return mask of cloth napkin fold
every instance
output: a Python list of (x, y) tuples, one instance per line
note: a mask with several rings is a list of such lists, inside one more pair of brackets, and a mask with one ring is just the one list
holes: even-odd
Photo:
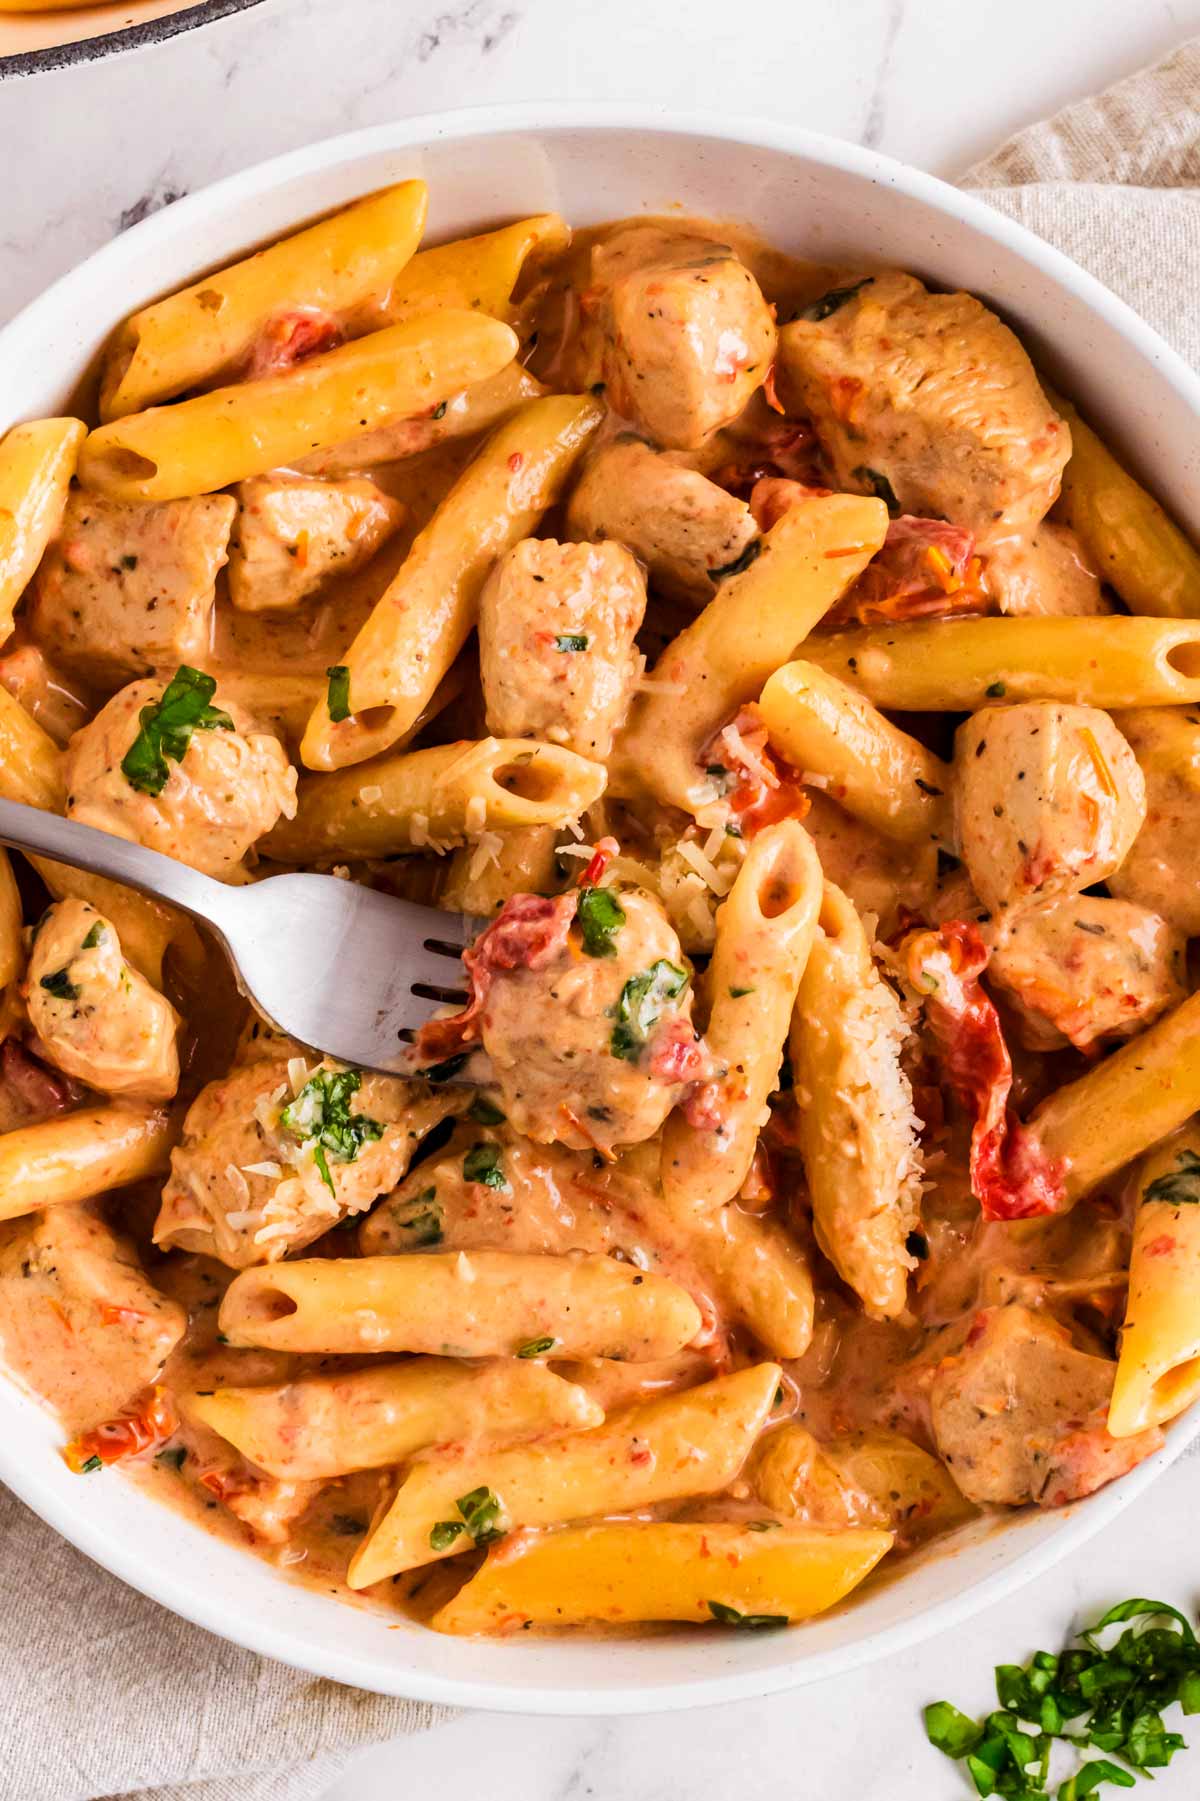
[[(427, 1729), (451, 1716), (445, 1711), (347, 1689), (240, 1650), (175, 1617), (90, 1563), (0, 1487), (0, 1665), (10, 1731), (0, 1788), (4, 1801), (98, 1801), (99, 1797), (144, 1801), (317, 1801), (359, 1746)], [(1196, 367), (1200, 363), (1200, 161), (1200, 40), (1195, 39), (1155, 66), (1019, 134), (964, 175), (963, 184), (1073, 257), (1134, 306)]]

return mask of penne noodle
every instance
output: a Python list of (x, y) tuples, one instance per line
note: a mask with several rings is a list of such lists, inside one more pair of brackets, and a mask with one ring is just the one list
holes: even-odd
[(1200, 1396), (1200, 1127), (1193, 1123), (1153, 1151), (1137, 1174), (1138, 1203), (1134, 1220), (1127, 1304), (1107, 1425), (1113, 1437), (1126, 1438), (1172, 1419)]
[(452, 1357), (478, 1357), (529, 1354), (530, 1345), (543, 1345), (538, 1355), (653, 1361), (682, 1349), (700, 1331), (701, 1313), (686, 1291), (667, 1279), (601, 1255), (553, 1256), (482, 1251), (283, 1262), (242, 1271), (225, 1293), (220, 1314), (221, 1329), (231, 1343), (286, 1350), (338, 1353), (400, 1351)]
[(760, 541), (761, 551), (742, 573), (728, 576), (703, 611), (662, 651), (650, 679), (671, 691), (639, 695), (612, 759), (623, 787), (635, 793), (647, 788), (658, 800), (690, 811), (703, 804), (711, 785), (700, 762), (706, 745), (742, 704), (757, 698), (769, 676), (784, 662), (857, 577), (885, 540), (888, 512), (882, 501), (845, 494), (809, 498), (794, 504)]
[(393, 323), (433, 309), (450, 307), (478, 311), (508, 320), (511, 313), (511, 297), (527, 257), (535, 248), (547, 255), (557, 255), (567, 248), (571, 232), (558, 214), (542, 214), (478, 236), (458, 240), (418, 253), (399, 275), (380, 310)]
[[(589, 396), (553, 395), (525, 406), (493, 434), (445, 497), (346, 653), (348, 716), (334, 722), (327, 704), (315, 709), (302, 748), (303, 760), (311, 769), (330, 770), (361, 761), (396, 744), (424, 707), (476, 624), (479, 593), (495, 560), (536, 527), (545, 511), (556, 502), (575, 463), (604, 416), (602, 407)], [(456, 320), (460, 314), (427, 315), (435, 320)]]
[(777, 1364), (764, 1363), (684, 1391), (626, 1409), (590, 1431), (563, 1434), (520, 1447), (492, 1452), (430, 1455), (414, 1464), (390, 1505), (350, 1562), (348, 1586), (362, 1590), (397, 1573), (471, 1548), (472, 1537), (460, 1502), (472, 1502), (481, 1489), (496, 1501), (488, 1525), (491, 1530), (554, 1525), (592, 1515), (619, 1512), (719, 1491), (737, 1476), (771, 1408), (781, 1373)]
[(386, 756), (371, 764), (308, 777), (300, 785), (296, 817), (280, 823), (260, 846), (265, 855), (284, 862), (391, 856), (406, 850), (444, 849), (495, 830), (564, 825), (580, 816), (603, 792), (605, 768), (562, 747), (518, 739), (487, 739), (475, 743), (463, 742)]
[(810, 1263), (804, 1247), (781, 1221), (745, 1211), (736, 1202), (714, 1209), (699, 1210), (689, 1198), (674, 1199), (664, 1196), (655, 1201), (655, 1218), (669, 1223), (681, 1247), (706, 1280), (721, 1314), (748, 1329), (771, 1355), (786, 1359), (803, 1357), (813, 1339), (814, 1289)]
[(1051, 1094), (1034, 1113), (1029, 1125), (1046, 1155), (1063, 1166), (1066, 1203), (1070, 1205), (1186, 1122), (1200, 1107), (1200, 991), (1129, 1043), (1121, 1046), (1077, 1080)]
[[(760, 1131), (769, 1118), (769, 1097), (776, 1087), (791, 1014), (812, 942), (823, 890), (822, 868), (810, 838), (797, 821), (787, 819), (762, 830), (753, 840), (729, 894), (716, 913), (716, 946), (701, 990), (709, 1008), (705, 1038), (718, 1072), (684, 1110), (671, 1113), (663, 1132), (662, 1183), (666, 1198), (709, 1212), (737, 1195), (750, 1169)], [(703, 1123), (690, 1123), (699, 1112)]]
[(15, 981), (24, 966), (23, 916), (20, 896), (8, 853), (0, 850), (0, 988), (6, 988)]
[(340, 314), (371, 298), (384, 296), (419, 244), (428, 205), (425, 182), (411, 179), (364, 198), (306, 228), (135, 313), (119, 328), (106, 358), (101, 381), (100, 416), (104, 422), (129, 414), (235, 371), (273, 321), (298, 311), (303, 315)]
[(88, 433), (82, 422), (72, 418), (54, 418), (15, 425), (0, 441), (0, 644), (11, 635), (14, 612), (47, 546), (59, 528), (80, 445)]
[(291, 370), (221, 388), (172, 404), (125, 416), (91, 431), (79, 454), (78, 475), (83, 485), (118, 501), (168, 500), (209, 493), (312, 454), (362, 431), (430, 407), (498, 371), (513, 358), (518, 342), (508, 326), (484, 316), (449, 311), (425, 315), (306, 359)]
[(559, 1626), (597, 1622), (614, 1625), (661, 1621), (735, 1625), (752, 1622), (782, 1626), (815, 1616), (840, 1601), (859, 1584), (892, 1546), (892, 1533), (867, 1528), (836, 1531), (771, 1522), (763, 1523), (617, 1521), (536, 1534), (490, 1553), (480, 1570), (431, 1618), (434, 1630), (461, 1635), (515, 1632), (531, 1624)]
[(260, 1387), (229, 1387), (185, 1398), (183, 1410), (225, 1438), (254, 1465), (285, 1481), (328, 1480), (357, 1471), (399, 1464), (426, 1447), (448, 1441), (473, 1444), (505, 1443), (553, 1432), (594, 1427), (604, 1420), (603, 1410), (580, 1388), (536, 1361), (502, 1360), (474, 1366), (437, 1358), (422, 1358), (353, 1372), (308, 1376)]
[(763, 688), (758, 705), (773, 751), (798, 771), (826, 777), (839, 805), (889, 838), (904, 843), (940, 842), (952, 846), (951, 768), (917, 740), (895, 727), (863, 695), (809, 661), (794, 661), (775, 671)]
[(171, 1117), (163, 1108), (116, 1102), (90, 1106), (0, 1135), (0, 1219), (10, 1219), (54, 1205), (85, 1200), (166, 1170), (176, 1131)]
[(66, 795), (62, 752), (56, 743), (6, 689), (0, 685), (0, 797), (55, 813), (64, 811)]
[(472, 386), (447, 401), (407, 419), (401, 419), (349, 439), (296, 462), (293, 466), (299, 473), (334, 478), (420, 454), (445, 441), (487, 431), (512, 415), (522, 404), (545, 395), (548, 389), (514, 361), (486, 380)]
[(1070, 423), (1073, 453), (1063, 472), (1061, 494), (1054, 513), (1073, 529), (1104, 580), (1110, 583), (1133, 613), (1157, 617), (1200, 618), (1200, 553), (1159, 504), (1119, 463), (1096, 433), (1081, 418), (1075, 407), (1048, 388), (1054, 408)]
[(511, 896), (520, 893), (548, 893), (556, 887), (556, 826), (536, 825), (509, 829), (493, 834), (496, 843), (490, 844), (485, 834), (477, 843), (454, 852), (438, 902), (441, 908), (483, 919), (498, 911)]
[(1059, 701), (1108, 709), (1193, 703), (1200, 697), (1200, 623), (1112, 615), (1100, 617), (987, 617), (864, 628), (811, 639), (804, 648), (810, 662), (856, 688), (878, 707), (901, 711), (974, 711), (993, 699)]

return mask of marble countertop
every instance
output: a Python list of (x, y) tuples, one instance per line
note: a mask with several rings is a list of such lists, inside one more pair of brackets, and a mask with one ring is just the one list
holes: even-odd
[[(8, 171), (0, 217), (0, 320), (113, 234), (178, 196), (252, 162), (319, 137), (398, 116), (467, 104), (536, 97), (640, 99), (665, 108), (719, 107), (797, 121), (864, 143), (950, 177), (1015, 129), (1141, 66), (1200, 28), (1200, 0), (1051, 0), (763, 0), (753, 9), (706, 0), (297, 0), (265, 0), (260, 7), (154, 49), (86, 67), (0, 83), (0, 167)], [(694, 1714), (601, 1721), (468, 1715), (424, 1737), (359, 1755), (324, 1801), (391, 1801), (395, 1794), (433, 1792), (450, 1801), (679, 1801), (753, 1793), (764, 1801), (953, 1801), (970, 1786), (923, 1743), (918, 1708), (943, 1694), (976, 1712), (989, 1706), (992, 1665), (1059, 1642), (1072, 1623), (1133, 1592), (1194, 1600), (1200, 1583), (1183, 1550), (1191, 1541), (1200, 1486), (1200, 1459), (1185, 1457), (1133, 1511), (1035, 1586), (897, 1662), (809, 1690)], [(1193, 1801), (1200, 1788), (1200, 1747), (1157, 1780), (1156, 1801)]]

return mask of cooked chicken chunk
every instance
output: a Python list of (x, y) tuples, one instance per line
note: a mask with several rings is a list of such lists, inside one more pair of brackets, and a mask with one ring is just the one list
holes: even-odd
[(233, 606), (248, 613), (291, 609), (318, 592), (331, 578), (352, 573), (364, 566), (401, 523), (406, 509), (368, 480), (325, 481), (263, 478), (243, 482), (237, 490), (238, 510), (229, 557), (229, 593)]
[(32, 617), (33, 632), (55, 658), (106, 689), (164, 666), (203, 660), (209, 644), (216, 576), (224, 564), (237, 503), (221, 494), (154, 504), (123, 504), (75, 491), (69, 498), (60, 535), (50, 547), (35, 578)]
[(1048, 404), (1027, 354), (1009, 328), (968, 293), (933, 294), (911, 275), (890, 272), (866, 279), (846, 301), (818, 321), (798, 319), (780, 332), (780, 380), (789, 411), (811, 416), (839, 487), (874, 493), (887, 483), (904, 513), (932, 515), (973, 530), (977, 537), (1038, 524), (1056, 497), (1070, 449), (1070, 430)]
[[(282, 818), (294, 817), (296, 774), (276, 737), (256, 730), (248, 715), (233, 702), (223, 707), (217, 693), (218, 719), (204, 718), (198, 701), (169, 702), (165, 721), (174, 727), (174, 714), (185, 713), (190, 733), (183, 755), (174, 761), (173, 728), (156, 773), (153, 764), (168, 686), (159, 680), (144, 680), (126, 686), (72, 740), (66, 757), (67, 815), (131, 841), (138, 842), (219, 878), (232, 876), (251, 847)], [(138, 786), (122, 765), (130, 756), (140, 757)]]
[(869, 825), (853, 817), (818, 787), (809, 791), (810, 810), (804, 817), (805, 828), (815, 843), (826, 878), (844, 891), (860, 914), (875, 916), (881, 938), (893, 935), (905, 914), (926, 912), (937, 884), (938, 857), (935, 844), (910, 845), (886, 838)]
[(1076, 1349), (1066, 1331), (1049, 1317), (1017, 1304), (986, 1310), (977, 1316), (961, 1352), (945, 1359), (935, 1373), (930, 1391), (932, 1422), (937, 1448), (962, 1493), (977, 1503), (1056, 1506), (1079, 1499), (1130, 1470), (1162, 1442), (1157, 1429), (1116, 1441), (1105, 1428), (1116, 1364)]
[(985, 577), (987, 591), (1003, 614), (1014, 616), (1091, 616), (1111, 613), (1114, 609), (1104, 596), (1098, 576), (1074, 531), (1055, 522), (1043, 521), (1029, 531), (996, 540), (989, 548)]
[(1038, 899), (1076, 893), (1111, 876), (1121, 866), (1146, 816), (1145, 784), (1133, 753), (1107, 713), (1087, 706), (1034, 702), (982, 708), (960, 727), (955, 740), (956, 806), (961, 850), (977, 895), (993, 911)]
[(776, 348), (774, 319), (752, 274), (726, 245), (645, 224), (617, 234), (593, 254), (593, 276), (600, 289), (604, 337), (601, 365), (610, 404), (667, 448), (694, 449), (736, 418), (767, 376)]
[(1113, 717), (1134, 752), (1146, 785), (1146, 820), (1122, 864), (1108, 879), (1112, 894), (1153, 909), (1187, 936), (1200, 935), (1200, 709), (1188, 706), (1124, 710)]
[(160, 1294), (143, 1273), (131, 1246), (107, 1228), (95, 1203), (56, 1206), (0, 1228), (0, 1334), (8, 1367), (57, 1410), (68, 1432), (88, 1427), (114, 1415), (153, 1381), (186, 1328), (184, 1308)]
[(566, 519), (568, 535), (579, 540), (615, 540), (627, 546), (646, 566), (651, 584), (667, 596), (694, 603), (707, 603), (716, 592), (716, 575), (738, 561), (757, 537), (757, 526), (748, 505), (669, 453), (660, 452), (629, 434), (606, 444), (590, 459), (570, 499)]
[(451, 1100), (392, 1078), (343, 1070), (327, 1061), (308, 1068), (299, 1047), (279, 1038), (268, 1051), (204, 1087), (190, 1107), (164, 1190), (154, 1237), (160, 1245), (211, 1254), (235, 1269), (276, 1260), (311, 1243), (347, 1214), (360, 1213), (401, 1179), (421, 1138), (451, 1110)]
[(607, 758), (645, 662), (633, 643), (647, 604), (643, 578), (633, 555), (620, 544), (559, 544), (552, 540), (525, 539), (498, 561), (481, 594), (479, 625), (480, 660), (488, 731), (502, 737), (530, 736), (561, 745), (592, 759)]
[(85, 901), (67, 898), (51, 906), (37, 929), (25, 984), (29, 1017), (44, 1056), (65, 1073), (102, 1092), (148, 1101), (164, 1101), (174, 1096), (180, 1079), (176, 1037), (180, 1019), (172, 1004), (124, 959), (116, 928)]
[(1001, 992), (1018, 1018), (1020, 1040), (1029, 1050), (1050, 1051), (1070, 1043), (1082, 1050), (1100, 1041), (1133, 1036), (1184, 998), (1184, 937), (1152, 911), (1124, 901), (1081, 895), (1051, 902), (1022, 914), (1005, 927), (987, 965), (990, 984)]

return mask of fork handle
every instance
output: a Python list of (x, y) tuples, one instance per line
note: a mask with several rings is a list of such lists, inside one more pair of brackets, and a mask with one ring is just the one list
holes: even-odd
[(112, 880), (172, 904), (221, 932), (232, 889), (172, 858), (81, 823), (16, 802), (0, 799), (0, 843), (25, 852), (32, 852)]

